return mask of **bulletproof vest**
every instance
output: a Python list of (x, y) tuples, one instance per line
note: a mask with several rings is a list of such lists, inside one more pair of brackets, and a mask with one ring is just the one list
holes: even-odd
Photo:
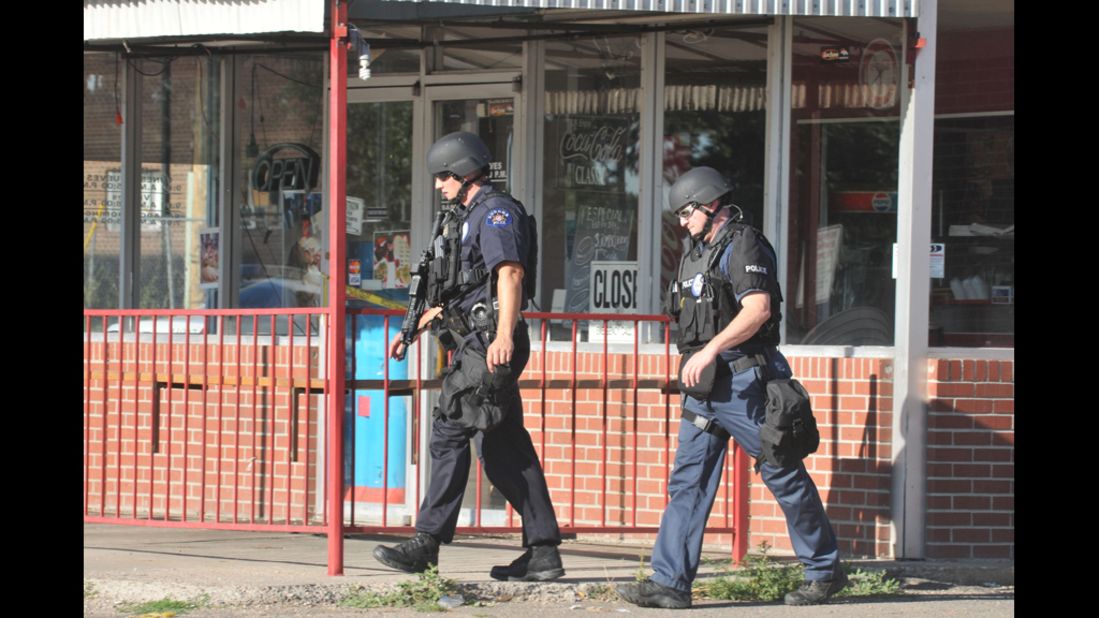
[[(501, 197), (515, 203), (522, 214), (522, 220), (518, 225), (524, 225), (527, 233), (527, 255), (524, 261), (523, 293), (526, 299), (532, 299), (537, 289), (537, 275), (538, 253), (537, 228), (535, 219), (527, 213), (522, 203), (502, 191), (494, 190), (477, 196), (468, 208), (460, 207), (453, 210), (453, 218), (448, 217), (444, 224), (442, 233), (435, 240), (435, 255), (456, 256), (440, 267), (440, 273), (445, 272), (445, 277), (440, 275), (440, 284), (443, 291), (441, 300), (449, 300), (466, 294), (479, 285), (488, 285), (489, 272), (484, 267), (474, 267), (472, 263), (461, 264), (462, 227), (473, 210), (484, 201)], [(490, 287), (490, 296), (496, 292)]]
[[(719, 261), (729, 244), (742, 234), (746, 226), (728, 222), (709, 245), (703, 248), (700, 243), (687, 252), (681, 261), (677, 279), (670, 284), (668, 294), (668, 313), (677, 319), (678, 329), (677, 348), (682, 352), (698, 349), (711, 340), (735, 318), (740, 309), (733, 284), (721, 271)], [(780, 304), (782, 299), (776, 284), (771, 291), (771, 316), (753, 337), (737, 347), (748, 348), (777, 345), (779, 341)], [(767, 243), (761, 234), (758, 240)], [(774, 254), (768, 242), (767, 247)]]

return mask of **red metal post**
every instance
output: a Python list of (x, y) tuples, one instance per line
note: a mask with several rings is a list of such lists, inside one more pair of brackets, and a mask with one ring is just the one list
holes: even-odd
[[(149, 488), (147, 520), (152, 520), (155, 503), (154, 492), (154, 483), (155, 455), (159, 449), (159, 431), (155, 429), (159, 424), (159, 418), (151, 418), (151, 422), (148, 489)], [(157, 353), (158, 348), (157, 335), (157, 322), (155, 317), (152, 321), (152, 338), (153, 344), (151, 361), (152, 365), (152, 376), (154, 384), (159, 380), (158, 374)], [(159, 413), (159, 401), (153, 401), (153, 409)], [(159, 398), (159, 393), (154, 387), (153, 396)]]
[(173, 329), (171, 323), (171, 318), (169, 314), (168, 344), (167, 348), (169, 358), (168, 362), (167, 392), (167, 410), (165, 419), (167, 442), (167, 452), (165, 462), (165, 477), (166, 481), (164, 521), (170, 520), (171, 492), (172, 464), (172, 427), (171, 423), (172, 413), (172, 397), (174, 377), (174, 344)]
[[(572, 354), (571, 412), (571, 443), (575, 449), (576, 441), (576, 409), (577, 387), (578, 343), (577, 333), (578, 321), (574, 318), (572, 322), (571, 336)], [(570, 525), (575, 526), (576, 509), (575, 494), (576, 476), (575, 478), (576, 459), (575, 454), (571, 459), (570, 464), (570, 512), (571, 520)]]
[(734, 523), (735, 529), (732, 550), (732, 557), (734, 562), (739, 563), (744, 557), (748, 550), (749, 476), (749, 460), (747, 452), (734, 442), (732, 448), (734, 452), (735, 495), (734, 510)]
[[(187, 521), (188, 491), (189, 485), (188, 480), (189, 458), (189, 419), (190, 413), (189, 398), (191, 378), (190, 371), (190, 339), (189, 316), (183, 316), (186, 322), (184, 326), (185, 330), (184, 360), (184, 385), (183, 440), (183, 471), (182, 510), (182, 521)], [(169, 325), (171, 329), (176, 316), (169, 316)]]
[(607, 461), (608, 446), (607, 442), (609, 418), (608, 401), (608, 358), (609, 350), (608, 339), (609, 321), (603, 319), (602, 384), (602, 408), (601, 467), (601, 525), (606, 527), (607, 499), (607, 487), (609, 476)]
[(329, 191), (330, 265), (328, 314), (331, 326), (328, 334), (329, 362), (327, 376), (331, 386), (328, 390), (328, 415), (327, 419), (329, 448), (327, 465), (328, 505), (327, 537), (328, 541), (328, 575), (343, 575), (343, 513), (342, 506), (344, 481), (343, 442), (342, 434), (345, 397), (345, 374), (344, 367), (346, 355), (345, 331), (346, 277), (345, 269), (346, 195), (347, 42), (347, 3), (340, 0), (331, 0), (331, 21), (329, 47), (329, 155), (327, 169), (329, 176)]
[(139, 444), (139, 410), (140, 402), (139, 387), (140, 365), (140, 329), (138, 325), (138, 318), (135, 318), (134, 372), (133, 382), (134, 396), (133, 425), (133, 451), (132, 474), (132, 495), (131, 510), (133, 519), (137, 519), (137, 499)]
[[(200, 484), (199, 488), (200, 496), (199, 521), (205, 521), (206, 473), (208, 432), (207, 419), (209, 360), (209, 340), (205, 322), (208, 318), (204, 316), (203, 320), (202, 361), (203, 365), (202, 386), (202, 412), (201, 433)], [(186, 317), (189, 330), (190, 317)]]
[(92, 349), (91, 340), (91, 315), (85, 315), (85, 384), (84, 407), (85, 416), (84, 423), (84, 502), (83, 507), (84, 515), (88, 516), (88, 500), (90, 480), (90, 443), (91, 377)]
[[(389, 417), (390, 405), (389, 396), (390, 390), (389, 359), (387, 355), (383, 354), (383, 442), (382, 483), (382, 527), (387, 526), (388, 496), (388, 485)], [(388, 352), (386, 345), (388, 337), (390, 315), (383, 315), (383, 322), (382, 347)]]
[(218, 441), (216, 465), (215, 508), (215, 521), (221, 523), (221, 505), (222, 467), (224, 430), (223, 419), (223, 398), (225, 387), (224, 357), (225, 353), (224, 338), (224, 316), (219, 314), (218, 319), (219, 348), (218, 361), (218, 374), (219, 378), (217, 410), (217, 425)]
[(114, 514), (115, 518), (121, 518), (121, 510), (120, 505), (122, 489), (121, 483), (122, 479), (121, 474), (122, 444), (123, 416), (122, 404), (124, 397), (124, 340), (125, 318), (120, 318), (119, 325), (118, 352), (118, 400), (116, 408), (117, 420), (116, 445), (115, 461), (116, 465), (115, 488), (116, 501)]

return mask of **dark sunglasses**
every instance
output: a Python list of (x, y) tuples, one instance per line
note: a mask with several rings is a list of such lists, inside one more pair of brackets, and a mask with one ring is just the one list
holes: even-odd
[(459, 176), (451, 172), (442, 172), (433, 175), (438, 180), (444, 182), (451, 178), (462, 180)]

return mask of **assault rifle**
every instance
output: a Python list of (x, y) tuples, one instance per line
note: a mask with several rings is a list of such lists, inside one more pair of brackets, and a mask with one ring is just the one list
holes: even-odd
[(429, 245), (424, 251), (412, 275), (410, 282), (409, 304), (400, 331), (403, 345), (403, 349), (396, 357), (397, 361), (403, 360), (406, 352), (419, 333), (419, 323), (424, 313), (428, 308), (428, 292), (431, 264), (435, 257), (434, 244), (436, 239), (441, 233), (446, 215), (446, 211), (440, 211), (437, 215)]

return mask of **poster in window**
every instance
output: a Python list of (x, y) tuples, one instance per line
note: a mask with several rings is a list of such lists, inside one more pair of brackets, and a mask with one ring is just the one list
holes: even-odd
[(373, 278), (381, 282), (381, 289), (407, 288), (411, 280), (411, 254), (410, 231), (406, 230), (375, 232), (374, 237), (374, 257)]
[(219, 281), (219, 228), (208, 228), (200, 231), (200, 287), (206, 289), (217, 289)]

